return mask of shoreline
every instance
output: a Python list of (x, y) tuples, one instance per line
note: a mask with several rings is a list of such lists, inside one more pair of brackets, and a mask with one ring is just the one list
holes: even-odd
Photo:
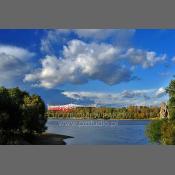
[(39, 145), (66, 145), (66, 142), (63, 140), (70, 138), (74, 138), (71, 136), (63, 135), (59, 134), (49, 133), (43, 133), (42, 135), (38, 136), (36, 136), (36, 140), (34, 140), (34, 144)]
[(63, 135), (59, 134), (49, 133), (46, 132), (40, 135), (36, 135), (29, 139), (25, 139), (25, 138), (20, 139), (18, 143), (16, 144), (21, 145), (66, 145), (66, 142), (63, 140), (70, 138), (74, 138), (71, 136)]

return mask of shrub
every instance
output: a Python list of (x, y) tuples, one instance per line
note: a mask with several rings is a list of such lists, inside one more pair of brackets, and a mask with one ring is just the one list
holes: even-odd
[(160, 143), (161, 141), (161, 126), (163, 122), (163, 120), (155, 120), (157, 121), (153, 121), (147, 126), (146, 130), (146, 134), (152, 143)]
[(170, 145), (174, 145), (175, 143), (175, 123), (174, 121), (170, 121), (166, 120), (168, 121), (164, 121), (161, 126), (161, 143), (163, 144)]
[(169, 145), (174, 145), (175, 143), (175, 122), (172, 120), (156, 120), (158, 121), (153, 121), (148, 125), (146, 130), (146, 134), (149, 138), (152, 143), (157, 143)]

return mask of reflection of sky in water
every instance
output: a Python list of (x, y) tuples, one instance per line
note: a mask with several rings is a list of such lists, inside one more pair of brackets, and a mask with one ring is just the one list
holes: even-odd
[(149, 144), (149, 142), (145, 135), (145, 127), (149, 122), (150, 121), (142, 120), (119, 120), (121, 121), (113, 120), (114, 121), (108, 120), (101, 120), (97, 121), (91, 120), (81, 120), (80, 122), (76, 120), (60, 120), (52, 119), (54, 120), (49, 120), (47, 124), (48, 128), (48, 132), (52, 133), (56, 133), (71, 136), (75, 137), (74, 138), (68, 139), (65, 140), (67, 144), (83, 144), (87, 145), (88, 144), (92, 145), (99, 144), (103, 145), (108, 144), (110, 145), (115, 144), (125, 144), (123, 145), (132, 144), (141, 144), (139, 145), (145, 144)]

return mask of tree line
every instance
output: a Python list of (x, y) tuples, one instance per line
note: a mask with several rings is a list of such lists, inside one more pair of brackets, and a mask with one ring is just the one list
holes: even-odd
[(89, 119), (143, 119), (158, 118), (160, 109), (159, 107), (151, 106), (150, 107), (146, 106), (130, 106), (128, 107), (116, 108), (98, 107), (79, 107), (75, 108), (68, 112), (60, 111), (47, 111), (47, 116), (50, 118), (70, 118)]

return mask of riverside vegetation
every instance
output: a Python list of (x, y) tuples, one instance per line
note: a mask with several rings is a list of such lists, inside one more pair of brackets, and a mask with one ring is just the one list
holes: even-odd
[(65, 118), (89, 119), (155, 119), (159, 117), (159, 113), (160, 109), (159, 107), (149, 106), (151, 107), (143, 106), (131, 106), (127, 107), (117, 108), (97, 107), (99, 108), (93, 107), (78, 107), (71, 110), (67, 112), (61, 111), (47, 111), (47, 116), (50, 118)]
[(175, 80), (172, 80), (166, 90), (166, 91), (169, 95), (168, 105), (169, 117), (170, 118), (156, 120), (151, 122), (147, 127), (146, 131), (146, 135), (149, 137), (151, 142), (160, 144), (171, 145), (175, 145)]
[(45, 114), (46, 109), (45, 106), (44, 102), (39, 96), (35, 95), (29, 95), (26, 91), (22, 91), (18, 88), (7, 89), (1, 86), (0, 91), (0, 144), (18, 144), (27, 143), (33, 136), (38, 135), (42, 133), (46, 130), (45, 124), (47, 120), (47, 116)]
[(47, 121), (46, 108), (45, 104), (41, 97), (37, 95), (31, 95), (24, 91), (22, 91), (18, 88), (14, 88), (8, 89), (0, 86), (0, 144), (45, 144), (43, 145), (50, 144), (65, 144), (64, 139), (71, 137), (62, 135), (54, 134), (49, 134), (45, 132), (47, 128), (45, 125)]

